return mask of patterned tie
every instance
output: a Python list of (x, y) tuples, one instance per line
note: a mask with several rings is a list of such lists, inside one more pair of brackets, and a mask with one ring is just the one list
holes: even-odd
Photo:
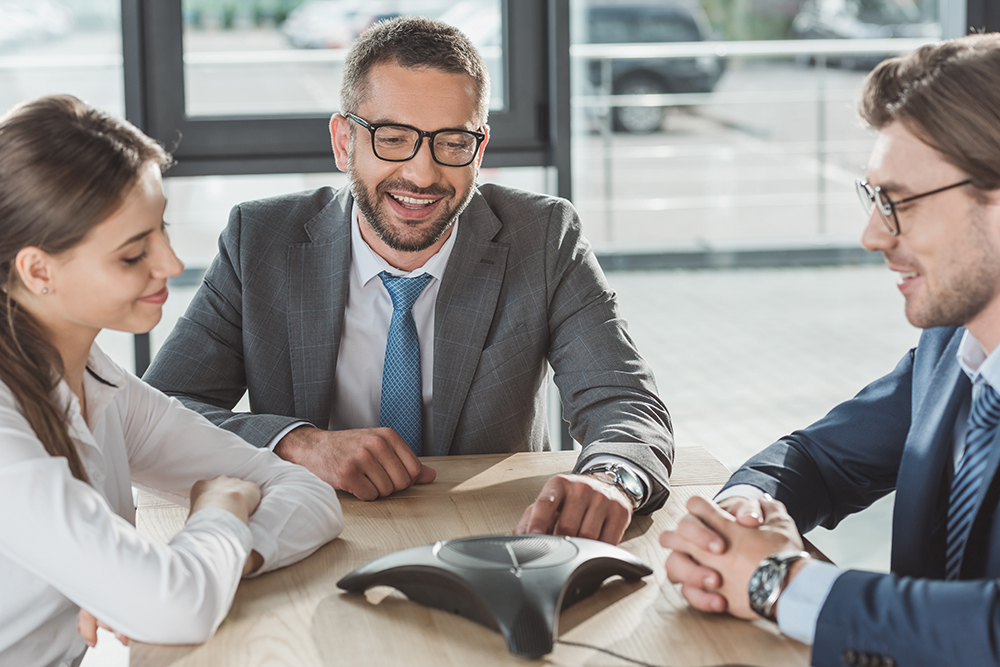
[(418, 456), (422, 455), (422, 391), (419, 342), (416, 327), (411, 310), (413, 305), (432, 277), (429, 273), (411, 278), (395, 277), (384, 271), (379, 275), (393, 303), (393, 312), (388, 334), (383, 370), (380, 416), (380, 426), (393, 428)]
[(981, 485), (1000, 416), (1000, 394), (985, 382), (973, 403), (968, 420), (965, 450), (959, 463), (951, 487), (947, 523), (946, 580), (959, 579), (964, 551), (974, 517), (973, 508)]

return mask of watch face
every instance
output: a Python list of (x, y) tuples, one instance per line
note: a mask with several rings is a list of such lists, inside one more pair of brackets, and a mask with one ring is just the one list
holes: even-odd
[(620, 467), (617, 471), (617, 477), (629, 494), (636, 498), (641, 498), (644, 492), (643, 484), (634, 473), (626, 468)]
[(748, 585), (751, 607), (759, 613), (763, 612), (774, 592), (781, 584), (779, 567), (774, 562), (768, 562), (766, 566), (758, 568), (752, 576)]

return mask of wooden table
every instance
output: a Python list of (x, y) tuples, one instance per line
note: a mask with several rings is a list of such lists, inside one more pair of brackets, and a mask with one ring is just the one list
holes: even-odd
[[(501, 635), (462, 617), (413, 603), (392, 588), (371, 588), (365, 596), (345, 593), (334, 585), (341, 577), (366, 562), (396, 550), (474, 534), (509, 533), (527, 505), (533, 501), (544, 482), (554, 474), (570, 470), (577, 458), (574, 452), (424, 458), (425, 463), (438, 471), (437, 480), (371, 503), (340, 494), (347, 526), (342, 536), (299, 564), (241, 583), (231, 611), (212, 640), (201, 646), (168, 647), (136, 644), (131, 651), (132, 666), (254, 666), (389, 665), (466, 666), (517, 665), (628, 665), (623, 661), (590, 649), (558, 644), (544, 660), (530, 661), (511, 656)], [(613, 578), (595, 594), (562, 612), (559, 621), (559, 639), (591, 644), (653, 664), (666, 666), (753, 665), (772, 667), (809, 665), (809, 647), (781, 636), (776, 627), (764, 621), (749, 623), (692, 610), (664, 576), (665, 551), (656, 542), (660, 531), (675, 526), (687, 499), (695, 495), (712, 496), (730, 472), (702, 447), (678, 448), (670, 497), (665, 507), (650, 516), (636, 516), (621, 545), (654, 568), (654, 574), (635, 584)], [(137, 521), (141, 532), (165, 542), (181, 527), (187, 511), (145, 495), (140, 501)]]

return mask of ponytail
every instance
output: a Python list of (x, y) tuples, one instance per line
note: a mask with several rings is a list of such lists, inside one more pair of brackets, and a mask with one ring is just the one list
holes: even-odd
[(0, 300), (0, 378), (14, 396), (30, 426), (51, 456), (66, 458), (72, 475), (84, 482), (89, 481), (78, 452), (68, 433), (67, 414), (56, 403), (54, 391), (63, 374), (62, 361), (56, 349), (47, 341), (35, 319), (18, 305), (7, 292)]

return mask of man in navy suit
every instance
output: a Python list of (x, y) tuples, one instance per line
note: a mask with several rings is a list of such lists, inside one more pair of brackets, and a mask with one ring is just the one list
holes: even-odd
[[(763, 616), (776, 621), (784, 634), (813, 645), (813, 665), (1000, 665), (1000, 492), (998, 422), (1000, 418), (1000, 214), (1000, 34), (986, 34), (940, 43), (883, 63), (867, 79), (859, 109), (865, 122), (879, 132), (866, 177), (857, 187), (869, 217), (862, 241), (866, 249), (882, 252), (890, 269), (897, 272), (908, 321), (925, 330), (917, 347), (906, 354), (895, 369), (814, 424), (779, 441), (745, 463), (713, 502), (694, 497), (678, 527), (661, 535), (661, 544), (673, 550), (666, 563), (667, 574), (694, 608), (751, 619)], [(891, 575), (845, 570), (808, 558), (800, 534), (820, 524), (829, 528), (893, 490), (897, 491), (893, 524)]]

